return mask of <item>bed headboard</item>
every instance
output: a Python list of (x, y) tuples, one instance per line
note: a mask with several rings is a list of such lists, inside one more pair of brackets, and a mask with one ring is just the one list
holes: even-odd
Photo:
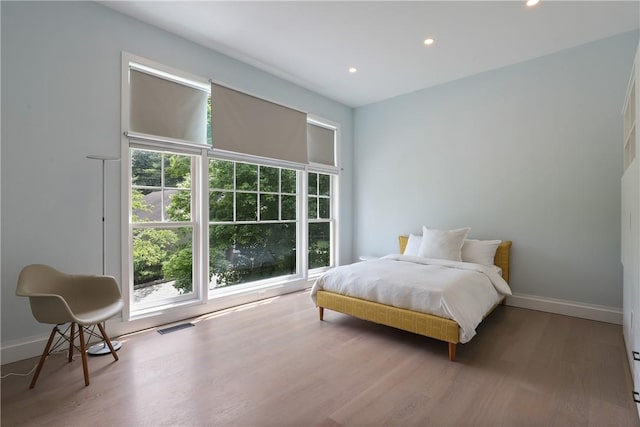
[[(503, 241), (498, 247), (494, 259), (494, 264), (502, 269), (502, 276), (507, 283), (509, 282), (510, 249), (512, 245), (512, 241)], [(402, 234), (399, 238), (399, 242), (400, 254), (404, 253), (408, 240), (408, 236)]]

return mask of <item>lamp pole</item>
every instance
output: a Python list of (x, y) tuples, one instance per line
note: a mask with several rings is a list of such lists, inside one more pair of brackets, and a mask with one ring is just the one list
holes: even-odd
[[(88, 159), (101, 161), (102, 173), (101, 177), (102, 179), (102, 275), (106, 275), (106, 220), (105, 222), (106, 214), (106, 193), (105, 170), (105, 163), (108, 161), (117, 161), (121, 160), (117, 157), (102, 155), (87, 155)], [(102, 355), (110, 353), (110, 350), (104, 341), (92, 346), (86, 352), (91, 355)], [(121, 347), (121, 341), (112, 340), (111, 343), (114, 349), (117, 350)]]

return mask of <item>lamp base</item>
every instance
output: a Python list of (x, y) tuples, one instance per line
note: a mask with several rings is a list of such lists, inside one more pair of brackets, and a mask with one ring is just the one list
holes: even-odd
[[(107, 344), (103, 340), (103, 342), (96, 344), (92, 346), (87, 350), (87, 354), (95, 356), (110, 354), (111, 352)], [(120, 341), (115, 341), (114, 339), (111, 343), (115, 351), (119, 350), (122, 345)]]

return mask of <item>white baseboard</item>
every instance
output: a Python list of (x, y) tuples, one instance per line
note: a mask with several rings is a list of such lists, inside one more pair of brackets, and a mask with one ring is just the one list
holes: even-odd
[(623, 321), (623, 316), (622, 309), (618, 307), (613, 307), (576, 302), (558, 299), (521, 294), (515, 294), (507, 298), (506, 305), (575, 317), (604, 322), (622, 325)]
[(2, 364), (10, 363), (41, 355), (46, 343), (50, 332), (44, 335), (29, 337), (24, 339), (16, 340), (3, 344), (0, 355), (0, 359)]

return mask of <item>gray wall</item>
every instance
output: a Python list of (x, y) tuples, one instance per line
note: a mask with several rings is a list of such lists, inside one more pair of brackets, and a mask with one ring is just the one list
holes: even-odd
[[(2, 344), (40, 334), (47, 328), (36, 323), (30, 313), (27, 299), (14, 297), (17, 276), (22, 267), (31, 263), (45, 263), (70, 272), (92, 273), (101, 272), (101, 200), (99, 163), (85, 159), (87, 154), (120, 155), (120, 123), (121, 51), (125, 51), (198, 75), (229, 84), (252, 93), (314, 114), (342, 124), (342, 159), (344, 168), (340, 201), (343, 238), (341, 248), (342, 263), (351, 260), (352, 164), (352, 109), (227, 57), (93, 3), (77, 2), (11, 2), (1, 1), (2, 77), (2, 191), (1, 296)], [(107, 167), (108, 233), (107, 273), (120, 277), (120, 165), (113, 163)]]
[(637, 32), (622, 35), (360, 108), (355, 113), (354, 167), (355, 229), (354, 254), (378, 254), (397, 252), (397, 234), (420, 233), (422, 224), (437, 228), (472, 227), (471, 237), (509, 239), (513, 241), (512, 288), (517, 293), (616, 307), (622, 307), (620, 248), (620, 178), (622, 174), (622, 104), (638, 38)]

